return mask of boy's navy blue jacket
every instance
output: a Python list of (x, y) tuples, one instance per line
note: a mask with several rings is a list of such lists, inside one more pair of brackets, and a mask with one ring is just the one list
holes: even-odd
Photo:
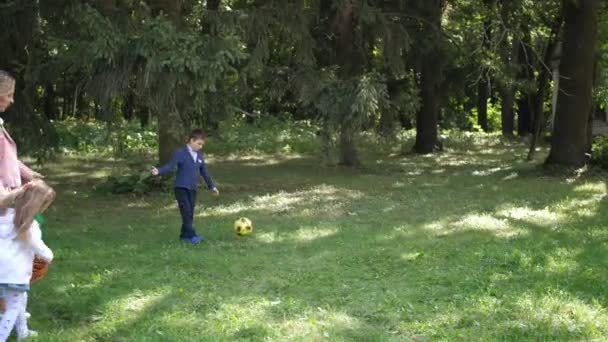
[(196, 190), (199, 182), (199, 174), (204, 178), (209, 190), (216, 188), (211, 178), (208, 173), (203, 154), (199, 152), (196, 152), (197, 157), (195, 162), (187, 145), (176, 151), (171, 161), (164, 165), (158, 168), (159, 174), (160, 176), (172, 170), (177, 165), (177, 174), (175, 180), (175, 188), (184, 188), (192, 190)]

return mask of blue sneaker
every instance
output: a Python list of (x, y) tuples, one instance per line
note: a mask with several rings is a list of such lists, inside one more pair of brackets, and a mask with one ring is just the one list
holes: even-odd
[(204, 240), (203, 237), (199, 236), (194, 236), (191, 238), (181, 238), (181, 241), (184, 242), (189, 242), (193, 245), (195, 245), (203, 241)]

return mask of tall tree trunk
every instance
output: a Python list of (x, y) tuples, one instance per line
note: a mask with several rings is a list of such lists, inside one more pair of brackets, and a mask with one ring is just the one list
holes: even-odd
[(532, 128), (531, 102), (532, 100), (530, 94), (522, 94), (522, 96), (517, 99), (517, 109), (518, 107), (517, 116), (517, 134), (520, 136), (525, 136), (529, 134), (533, 131)]
[[(342, 80), (350, 80), (362, 70), (364, 59), (362, 51), (355, 45), (354, 8), (353, 0), (348, 0), (341, 3), (341, 6), (337, 9), (332, 22), (332, 30), (337, 36), (334, 48), (336, 55), (336, 63), (339, 67), (338, 73)], [(353, 127), (348, 115), (344, 115), (343, 123), (341, 121), (339, 136), (340, 164), (346, 166), (353, 167), (357, 167), (361, 165), (356, 148), (356, 137), (358, 133), (359, 127)]]
[(536, 150), (536, 146), (541, 134), (545, 119), (544, 117), (543, 106), (549, 85), (551, 70), (548, 69), (556, 53), (559, 42), (559, 37), (563, 22), (563, 12), (557, 18), (552, 27), (548, 42), (545, 50), (543, 63), (540, 67), (540, 73), (538, 77), (538, 86), (536, 95), (529, 102), (532, 109), (533, 131), (532, 137), (530, 143), (527, 159), (529, 161), (533, 159)]
[(514, 120), (515, 120), (514, 112), (515, 98), (515, 92), (514, 87), (510, 85), (504, 87), (506, 88), (501, 90), (501, 99), (502, 97), (501, 106), (502, 134), (505, 136), (512, 136), (515, 128)]
[(422, 71), (420, 95), (422, 101), (420, 110), (417, 112), (416, 123), (416, 141), (414, 147), (414, 151), (422, 154), (434, 152), (439, 147), (437, 124), (438, 126), (439, 98), (438, 94), (442, 70), (440, 62), (428, 56), (423, 63)]
[(122, 111), (123, 111), (123, 118), (128, 121), (130, 121), (133, 119), (135, 106), (135, 95), (132, 89), (130, 87), (124, 100)]
[(380, 135), (384, 138), (388, 138), (392, 137), (395, 131), (395, 113), (393, 109), (389, 108), (382, 111), (379, 122), (379, 131)]
[(221, 0), (207, 0), (206, 2), (206, 6), (207, 10), (210, 10), (217, 11), (221, 3)]
[[(159, 112), (158, 117), (158, 129), (159, 141), (158, 154), (159, 162), (163, 164), (170, 160), (175, 151), (185, 140), (185, 132), (186, 126), (182, 119), (178, 108), (176, 99), (180, 90), (178, 84), (172, 75), (166, 75), (166, 79), (174, 84), (171, 104), (166, 108), (153, 108)], [(187, 13), (185, 13), (185, 0), (159, 0), (155, 1), (147, 1), (154, 15), (166, 14), (173, 24), (178, 30), (183, 29), (186, 24), (185, 17)]]
[[(90, 116), (91, 107), (89, 102), (85, 100), (84, 92), (81, 88), (75, 99), (74, 108), (75, 117), (78, 119), (89, 118)], [(94, 116), (96, 117), (99, 112), (97, 109), (97, 103), (94, 106)]]
[(347, 127), (348, 124), (342, 126), (340, 130), (339, 142), (340, 154), (340, 165), (352, 167), (357, 167), (361, 165), (356, 148), (354, 137), (356, 135), (352, 132), (352, 128)]
[(71, 92), (67, 91), (64, 89), (63, 95), (62, 114), (62, 120), (64, 120), (71, 117), (71, 113), (72, 103), (73, 101), (71, 97)]
[(488, 106), (487, 105), (490, 94), (490, 85), (487, 79), (487, 74), (484, 70), (483, 78), (479, 81), (478, 88), (478, 102), (477, 106), (478, 120), (478, 124), (482, 129), (483, 131), (487, 132), (489, 131), (489, 127), (487, 110)]
[[(478, 124), (484, 132), (488, 132), (490, 129), (488, 121), (487, 103), (491, 93), (488, 70), (483, 67), (478, 86), (478, 100), (477, 104)], [(483, 24), (484, 30), (483, 29), (482, 45), (484, 50), (490, 50), (491, 34), (491, 23), (489, 20), (485, 20)], [(484, 0), (484, 6), (490, 7), (494, 4), (495, 0)]]
[[(382, 111), (380, 119), (379, 126), (380, 135), (386, 138), (392, 137), (395, 131), (399, 114), (396, 109), (390, 107)], [(400, 93), (406, 91), (405, 86), (407, 84), (406, 79), (396, 80), (398, 79), (390, 79), (387, 83), (387, 87), (388, 97), (390, 101), (396, 101)]]
[(171, 160), (172, 156), (180, 145), (184, 144), (185, 138), (184, 125), (181, 117), (176, 108), (174, 109), (158, 115), (158, 131), (159, 139), (158, 156), (160, 164), (164, 164)]
[[(201, 29), (204, 34), (210, 34), (215, 35), (217, 30), (214, 30), (213, 19), (213, 13), (207, 13), (207, 16), (203, 16), (201, 19)], [(206, 0), (206, 10), (210, 12), (214, 12), (218, 11), (222, 0)]]
[(515, 84), (516, 72), (515, 72), (517, 60), (517, 43), (514, 38), (512, 42), (503, 47), (503, 54), (502, 58), (507, 70), (506, 80), (503, 80), (501, 87), (501, 112), (502, 134), (508, 137), (512, 136), (515, 128), (515, 116), (514, 112), (515, 98)]
[(138, 110), (137, 112), (140, 124), (142, 128), (148, 127), (149, 123), (150, 123), (152, 114), (150, 109), (148, 107), (144, 106), (138, 106)]
[(56, 93), (53, 84), (46, 84), (43, 101), (43, 107), (46, 118), (50, 120), (59, 120), (59, 111), (58, 105), (56, 102)]
[[(513, 136), (515, 125), (515, 116), (514, 112), (515, 98), (515, 81), (517, 77), (517, 72), (516, 74), (518, 51), (518, 40), (516, 36), (512, 37), (510, 42), (508, 33), (501, 44), (501, 59), (506, 71), (500, 88), (501, 96), (501, 120), (502, 134), (508, 137)], [(513, 28), (512, 20), (510, 16), (513, 10), (513, 1), (502, 1), (500, 15), (504, 26), (510, 30)]]
[[(529, 87), (525, 87), (521, 93), (521, 97), (517, 99), (517, 132), (519, 136), (524, 136), (533, 132), (532, 125), (532, 91), (527, 89)], [(534, 80), (533, 57), (533, 52), (529, 47), (531, 40), (528, 27), (524, 25), (521, 30), (524, 34), (523, 40), (519, 44), (518, 59), (520, 74), (518, 78), (527, 82), (531, 82)]]
[(565, 24), (563, 50), (560, 71), (563, 76), (559, 94), (550, 154), (546, 160), (546, 164), (559, 164), (578, 167), (584, 165), (587, 142), (587, 134), (588, 118), (592, 109), (592, 91), (594, 71), (594, 62), (597, 34), (599, 0), (579, 0), (578, 2), (566, 1), (564, 5)]
[(427, 10), (426, 15), (428, 22), (425, 26), (424, 31), (428, 38), (433, 37), (433, 47), (422, 59), (421, 76), (420, 85), (421, 107), (417, 114), (416, 123), (416, 139), (414, 147), (414, 151), (421, 154), (432, 153), (441, 146), (438, 140), (438, 122), (440, 106), (440, 86), (443, 81), (443, 43), (441, 39), (441, 22), (444, 0), (435, 0), (426, 2)]

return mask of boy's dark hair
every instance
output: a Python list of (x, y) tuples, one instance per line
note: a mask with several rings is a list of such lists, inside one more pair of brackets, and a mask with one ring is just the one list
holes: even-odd
[(204, 140), (207, 138), (207, 134), (201, 129), (195, 129), (190, 133), (189, 140)]

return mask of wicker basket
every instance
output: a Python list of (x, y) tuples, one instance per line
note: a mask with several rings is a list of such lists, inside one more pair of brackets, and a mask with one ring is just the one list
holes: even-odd
[(48, 271), (48, 263), (41, 259), (36, 257), (34, 260), (33, 266), (32, 275), (30, 283), (33, 284), (35, 283), (44, 277), (45, 277)]
[[(33, 263), (32, 276), (30, 281), (31, 285), (43, 278), (47, 274), (48, 270), (48, 263), (41, 259), (36, 257)], [(4, 303), (5, 304), (3, 299), (0, 299), (0, 313), (5, 311)]]

